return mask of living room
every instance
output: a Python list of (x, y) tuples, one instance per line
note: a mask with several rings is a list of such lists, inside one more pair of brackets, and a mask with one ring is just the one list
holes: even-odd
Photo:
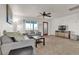
[[(30, 6), (26, 13), (24, 12), (21, 13), (27, 14), (28, 16), (25, 15), (25, 17), (23, 14), (19, 14), (16, 12), (19, 11), (15, 9), (20, 8), (20, 6), (21, 6), (22, 10), (24, 7), (25, 9), (26, 12), (26, 10), (28, 7), (28, 5), (22, 5), (23, 6), (20, 5), (16, 5), (18, 4), (14, 5), (16, 4), (12, 5), (2, 4), (0, 8), (1, 8), (1, 19), (3, 20), (0, 20), (1, 24), (1, 34), (0, 34), (2, 37), (5, 33), (4, 34), (5, 30), (8, 34), (6, 34), (10, 37), (16, 36), (17, 38), (17, 33), (15, 32), (18, 32), (24, 35), (28, 33), (27, 32), (31, 34), (29, 35), (30, 37), (32, 33), (29, 32), (32, 30), (33, 30), (37, 32), (39, 31), (39, 35), (43, 36), (43, 24), (44, 26), (43, 22), (47, 22), (48, 24), (48, 26), (49, 30), (47, 30), (47, 34), (50, 35), (50, 25), (51, 23), (49, 22), (52, 22), (47, 19), (39, 18), (35, 18), (34, 16), (36, 15), (33, 16), (29, 16), (29, 15), (28, 11), (31, 12), (34, 10), (30, 11), (28, 10), (31, 10), (33, 8), (31, 4), (31, 8)], [(5, 53), (3, 49), (3, 55)], [(33, 33), (33, 35), (37, 35), (35, 34)], [(22, 12), (21, 11), (19, 12), (20, 13)], [(25, 8), (26, 6), (27, 8)], [(31, 15), (31, 13), (29, 14)], [(39, 16), (38, 14), (37, 16)]]
[[(75, 4), (62, 4), (64, 5), (60, 4), (59, 5), (57, 4), (43, 4), (45, 5), (41, 4), (4, 4), (0, 5), (0, 10), (1, 8), (0, 13), (1, 13), (0, 16), (0, 20), (1, 18), (0, 23), (1, 23), (0, 26), (0, 35), (3, 36), (3, 32), (7, 31), (6, 32), (10, 34), (6, 34), (12, 37), (13, 36), (17, 36), (15, 37), (19, 36), (15, 34), (17, 33), (14, 33), (14, 35), (11, 33), (8, 32), (12, 32), (18, 32), (24, 35), (28, 35), (27, 34), (30, 36), (34, 36), (39, 35), (43, 36), (44, 39), (45, 37), (45, 46), (41, 43), (37, 44), (37, 49), (35, 46), (34, 49), (36, 50), (37, 54), (43, 55), (41, 54), (46, 55), (46, 54), (48, 55), (53, 54), (53, 55), (57, 54), (61, 55), (59, 54), (79, 54), (78, 50), (79, 48), (78, 40), (79, 38), (79, 32), (78, 34), (79, 27), (78, 29), (79, 23), (79, 15), (78, 17), (79, 13), (79, 5)], [(59, 26), (60, 28), (63, 24), (66, 27), (64, 31), (59, 30)], [(59, 31), (60, 33), (59, 35), (61, 36), (56, 36), (56, 31)], [(64, 32), (68, 31), (70, 32), (66, 34), (66, 36), (65, 38), (65, 34), (62, 33), (66, 33)], [(62, 38), (61, 34), (62, 34), (64, 38)], [(33, 31), (36, 33), (38, 34), (34, 34)], [(44, 28), (44, 23), (46, 24)], [(3, 52), (4, 54), (8, 52)], [(22, 43), (23, 45), (24, 47), (24, 43)], [(42, 35), (47, 34), (44, 36)], [(21, 46), (22, 48), (21, 44), (19, 47)], [(44, 30), (45, 27), (45, 32)], [(71, 39), (69, 40), (66, 39)], [(33, 43), (32, 41), (31, 43)], [(32, 34), (33, 32), (33, 35)]]

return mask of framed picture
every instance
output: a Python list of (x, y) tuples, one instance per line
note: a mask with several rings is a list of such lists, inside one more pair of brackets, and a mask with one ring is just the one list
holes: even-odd
[(12, 11), (9, 5), (7, 3), (6, 6), (6, 22), (10, 24), (12, 24)]

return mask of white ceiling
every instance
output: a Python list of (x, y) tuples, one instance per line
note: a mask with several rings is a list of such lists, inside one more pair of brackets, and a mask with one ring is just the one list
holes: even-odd
[(14, 15), (26, 16), (29, 17), (29, 16), (32, 17), (37, 17), (41, 14), (39, 13), (44, 11), (48, 12), (51, 12), (52, 13), (52, 17), (55, 18), (56, 18), (68, 15), (74, 13), (79, 12), (79, 9), (71, 11), (68, 9), (73, 7), (77, 5), (75, 4), (11, 4), (10, 6), (12, 9)]

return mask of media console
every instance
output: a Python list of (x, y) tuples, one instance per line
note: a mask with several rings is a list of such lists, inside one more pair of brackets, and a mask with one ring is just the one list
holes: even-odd
[(62, 31), (56, 30), (55, 33), (56, 36), (61, 37), (62, 37), (70, 39), (70, 31)]

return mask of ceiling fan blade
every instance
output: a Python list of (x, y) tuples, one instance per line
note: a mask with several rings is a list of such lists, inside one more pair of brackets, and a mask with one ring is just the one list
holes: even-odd
[(50, 14), (52, 13), (48, 13), (46, 14)]
[(49, 15), (47, 15), (47, 17), (52, 17)]
[(44, 14), (46, 14), (45, 10), (43, 13)]
[(50, 14), (46, 14), (46, 16), (52, 16)]
[(52, 16), (47, 16), (50, 17)]
[(39, 14), (44, 15), (42, 13)]

